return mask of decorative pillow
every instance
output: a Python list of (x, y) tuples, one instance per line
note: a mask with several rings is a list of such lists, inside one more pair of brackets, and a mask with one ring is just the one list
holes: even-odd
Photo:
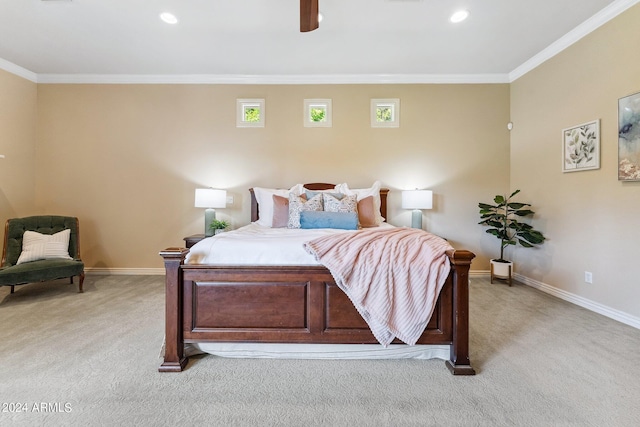
[(286, 228), (288, 223), (289, 209), (289, 199), (275, 194), (273, 194), (273, 211), (272, 228)]
[(323, 195), (319, 194), (309, 200), (300, 196), (293, 194), (289, 194), (289, 211), (288, 228), (300, 228), (300, 213), (304, 211), (323, 211), (322, 196)]
[[(287, 228), (288, 224), (289, 214), (289, 199), (284, 197), (273, 194), (273, 207), (274, 205), (272, 228)], [(299, 196), (305, 200), (309, 199), (308, 195), (303, 194)]]
[(302, 184), (298, 184), (289, 189), (275, 189), (256, 187), (253, 188), (255, 197), (258, 204), (258, 209), (259, 217), (256, 223), (266, 227), (272, 227), (274, 210), (273, 201), (273, 194), (288, 198), (291, 193), (298, 195), (302, 193), (303, 189)]
[(345, 196), (340, 199), (336, 198), (332, 194), (328, 193), (323, 193), (323, 199), (324, 211), (331, 212), (357, 212), (357, 203), (355, 195), (351, 196)]
[(329, 194), (339, 200), (343, 198), (344, 194), (336, 192), (333, 190), (328, 190), (316, 191), (306, 190), (305, 188), (305, 193), (307, 197), (307, 199), (311, 199), (312, 198), (318, 194)]
[(357, 209), (360, 227), (364, 228), (375, 227), (379, 226), (375, 212), (372, 195), (364, 198), (357, 203)]
[(69, 255), (68, 249), (71, 230), (67, 229), (51, 235), (43, 234), (31, 231), (25, 231), (23, 235), (22, 251), (16, 263), (16, 265), (32, 261), (47, 259), (72, 259)]
[(356, 195), (358, 201), (362, 200), (367, 197), (372, 196), (373, 200), (373, 206), (376, 219), (376, 225), (380, 225), (385, 220), (380, 213), (381, 200), (380, 199), (380, 189), (381, 185), (379, 181), (375, 181), (371, 188), (355, 189), (350, 189), (346, 183), (336, 185), (335, 190), (346, 195)]
[(300, 215), (300, 224), (302, 229), (309, 229), (326, 228), (352, 230), (358, 229), (358, 217), (356, 212), (338, 212), (316, 211), (303, 211)]

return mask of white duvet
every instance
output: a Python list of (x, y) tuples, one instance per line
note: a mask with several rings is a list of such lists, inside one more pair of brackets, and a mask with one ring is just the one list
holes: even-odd
[[(271, 228), (252, 223), (236, 230), (226, 232), (204, 239), (192, 246), (185, 262), (189, 264), (238, 265), (321, 265), (316, 259), (303, 248), (304, 243), (318, 237), (339, 233), (350, 233), (354, 231), (331, 229), (301, 229)], [(384, 223), (381, 227), (393, 227)]]
[[(304, 248), (303, 244), (317, 237), (338, 233), (352, 233), (352, 231), (329, 229), (318, 229), (308, 230), (279, 228), (275, 229), (252, 223), (233, 231), (226, 232), (204, 239), (193, 246), (186, 258), (187, 264), (250, 265), (321, 265)], [(226, 343), (203, 343), (185, 344), (185, 351), (187, 355), (206, 353), (224, 357), (235, 357), (301, 359), (387, 359), (406, 358), (427, 359), (438, 358), (448, 360), (450, 350), (448, 345), (391, 345), (386, 348), (380, 345), (310, 344), (250, 343)], [(385, 223), (380, 227), (394, 227)]]

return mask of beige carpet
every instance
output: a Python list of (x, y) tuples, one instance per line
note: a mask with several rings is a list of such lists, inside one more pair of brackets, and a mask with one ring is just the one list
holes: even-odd
[(0, 290), (0, 426), (72, 425), (141, 426), (179, 425), (246, 426), (640, 426), (640, 331), (541, 293), (524, 285), (489, 284), (487, 279), (471, 278), (471, 360), (479, 375), (472, 377), (452, 377), (441, 360), (350, 361), (260, 360), (223, 359), (211, 356), (193, 357), (185, 373), (157, 373), (163, 333), (163, 278), (146, 276), (88, 276), (84, 294), (76, 294), (76, 286), (62, 281), (18, 287), (12, 296), (6, 286)]

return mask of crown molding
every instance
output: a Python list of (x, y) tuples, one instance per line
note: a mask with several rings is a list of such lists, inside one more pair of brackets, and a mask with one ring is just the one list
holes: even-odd
[(527, 73), (561, 52), (598, 28), (611, 20), (631, 7), (640, 2), (640, 0), (616, 0), (596, 14), (579, 25), (543, 50), (509, 73), (509, 82), (513, 82)]
[(38, 83), (47, 84), (210, 84), (275, 85), (320, 84), (468, 84), (509, 83), (508, 74), (440, 74), (436, 75), (406, 74), (369, 74), (358, 75), (342, 74), (320, 75), (108, 75), (86, 74), (40, 74), (37, 79)]
[(0, 58), (0, 68), (8, 72), (28, 80), (37, 83), (37, 74), (17, 65), (13, 63)]

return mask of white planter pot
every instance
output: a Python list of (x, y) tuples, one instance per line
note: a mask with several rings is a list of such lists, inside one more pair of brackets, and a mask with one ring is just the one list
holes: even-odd
[(492, 270), (494, 278), (495, 277), (507, 279), (510, 278), (513, 273), (513, 262), (500, 262), (496, 260), (491, 260)]
[(496, 260), (490, 260), (491, 266), (491, 283), (493, 283), (493, 279), (496, 278), (506, 280), (510, 287), (512, 286), (513, 264), (512, 262), (500, 262)]

